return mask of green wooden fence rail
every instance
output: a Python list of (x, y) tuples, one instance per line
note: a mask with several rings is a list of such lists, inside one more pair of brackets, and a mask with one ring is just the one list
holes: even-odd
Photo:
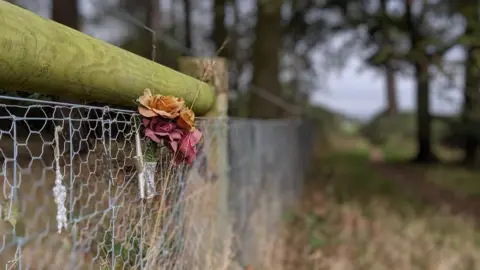
[(112, 45), (84, 34), (80, 32), (44, 18), (24, 9), (0, 0), (0, 88), (13, 91), (18, 90), (52, 95), (79, 100), (95, 101), (124, 106), (134, 105), (134, 101), (142, 94), (145, 88), (150, 88), (155, 93), (183, 97), (188, 105), (194, 103), (193, 110), (198, 115), (203, 115), (213, 108), (215, 101), (215, 93), (211, 86), (198, 80)]

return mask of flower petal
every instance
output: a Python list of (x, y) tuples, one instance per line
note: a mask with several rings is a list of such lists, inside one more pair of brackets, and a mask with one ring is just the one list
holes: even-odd
[(141, 96), (137, 99), (140, 104), (148, 108), (149, 108), (149, 104), (151, 100), (153, 97), (150, 89), (148, 88), (147, 87), (144, 91), (143, 95)]
[(179, 140), (183, 137), (184, 133), (183, 131), (177, 128), (175, 128), (175, 129), (170, 132), (170, 133), (172, 136), (173, 137)]
[(184, 108), (179, 114), (179, 116), (177, 120), (177, 125), (178, 125), (182, 128), (188, 131), (190, 131), (194, 129), (195, 120), (195, 116), (192, 110), (188, 109), (189, 108)]
[(165, 118), (172, 119), (176, 117), (176, 115), (172, 114), (162, 110), (157, 110), (159, 109), (152, 108), (152, 112), (153, 111), (157, 114)]
[(186, 157), (186, 163), (190, 165), (193, 164), (194, 160), (195, 162), (196, 156), (196, 151), (194, 150), (190, 152), (189, 153)]
[(145, 128), (145, 136), (146, 136), (152, 140), (153, 141), (160, 144), (161, 140), (151, 129), (147, 128), (146, 130)]
[(148, 118), (157, 116), (158, 114), (151, 110), (146, 107), (142, 106), (138, 106), (138, 110), (139, 114), (141, 114), (143, 116)]
[(189, 133), (190, 140), (190, 144), (191, 146), (195, 146), (201, 139), (203, 135), (198, 129), (196, 129)]
[(170, 124), (158, 124), (153, 127), (153, 128), (155, 132), (167, 132), (167, 133), (173, 130), (175, 127)]
[(184, 102), (183, 98), (180, 98), (172, 96), (154, 95), (148, 105), (153, 110), (158, 114), (166, 118), (172, 119), (177, 117), (180, 111), (184, 107)]
[(186, 133), (179, 142), (179, 147), (177, 155), (180, 155), (184, 161), (188, 164), (192, 164), (195, 159), (197, 154), (195, 146), (200, 140), (202, 138), (202, 134), (198, 129), (197, 131), (196, 129), (191, 132)]
[(158, 117), (151, 118), (149, 123), (149, 127), (152, 129), (154, 129), (154, 127), (158, 124), (161, 119), (161, 118), (157, 116)]
[(151, 119), (147, 118), (143, 118), (142, 121), (142, 123), (144, 127), (148, 127), (150, 122), (151, 122)]
[(177, 126), (176, 125), (174, 122), (165, 120), (160, 117), (156, 117), (151, 121), (150, 128), (156, 132), (171, 132), (176, 129)]

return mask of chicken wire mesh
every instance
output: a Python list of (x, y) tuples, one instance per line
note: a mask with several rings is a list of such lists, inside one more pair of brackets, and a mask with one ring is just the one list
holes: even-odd
[[(158, 160), (154, 160), (155, 178), (150, 199), (141, 199), (139, 193), (138, 168), (135, 164), (137, 134), (141, 133), (138, 116), (135, 112), (108, 108), (39, 101), (30, 103), (3, 96), (0, 106), (0, 156), (2, 167), (0, 176), (1, 192), (0, 227), (2, 238), (0, 245), (0, 262), (8, 269), (242, 269), (248, 265), (257, 266), (261, 269), (281, 269), (285, 244), (283, 216), (295, 203), (300, 195), (307, 156), (312, 146), (313, 130), (308, 122), (297, 120), (200, 119), (197, 124), (204, 135), (196, 161), (190, 167), (173, 165), (171, 155), (162, 146), (155, 150)], [(228, 127), (228, 174), (223, 177), (218, 174), (218, 142), (214, 139)], [(59, 218), (53, 189), (58, 181), (65, 187), (66, 226), (59, 234), (57, 223)], [(144, 150), (146, 143), (142, 138), (141, 146)]]

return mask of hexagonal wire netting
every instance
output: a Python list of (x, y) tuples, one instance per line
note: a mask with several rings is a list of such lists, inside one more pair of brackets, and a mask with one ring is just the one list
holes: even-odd
[[(308, 123), (298, 120), (284, 120), (268, 121), (241, 119), (200, 119), (197, 125), (204, 135), (196, 162), (191, 166), (175, 166), (167, 149), (156, 149), (159, 157), (155, 166), (155, 182), (150, 186), (151, 199), (141, 199), (139, 195), (138, 173), (135, 165), (136, 147), (136, 133), (140, 134), (137, 114), (131, 111), (89, 106), (19, 99), (3, 97), (0, 106), (0, 156), (2, 167), (0, 205), (2, 240), (0, 244), (0, 262), (8, 269), (242, 269), (247, 265), (255, 265), (262, 269), (281, 269), (285, 234), (282, 217), (299, 197), (306, 168), (305, 159), (311, 148), (313, 130)], [(228, 177), (223, 179), (217, 175), (218, 169), (212, 159), (216, 152), (214, 136), (228, 127)], [(57, 226), (57, 207), (53, 190), (57, 182), (65, 187), (66, 226), (59, 234)], [(222, 188), (221, 182), (228, 184), (228, 189)], [(145, 149), (144, 138), (140, 144)]]

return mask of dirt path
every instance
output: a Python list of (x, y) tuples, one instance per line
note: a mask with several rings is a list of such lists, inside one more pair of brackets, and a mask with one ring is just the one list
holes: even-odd
[(480, 198), (466, 197), (462, 197), (458, 196), (451, 191), (445, 190), (426, 180), (422, 168), (409, 164), (394, 164), (379, 163), (371, 165), (373, 169), (378, 171), (385, 176), (385, 178), (406, 186), (413, 191), (427, 204), (440, 207), (445, 206), (449, 207), (450, 211), (455, 214), (462, 214), (470, 216), (480, 225)]

